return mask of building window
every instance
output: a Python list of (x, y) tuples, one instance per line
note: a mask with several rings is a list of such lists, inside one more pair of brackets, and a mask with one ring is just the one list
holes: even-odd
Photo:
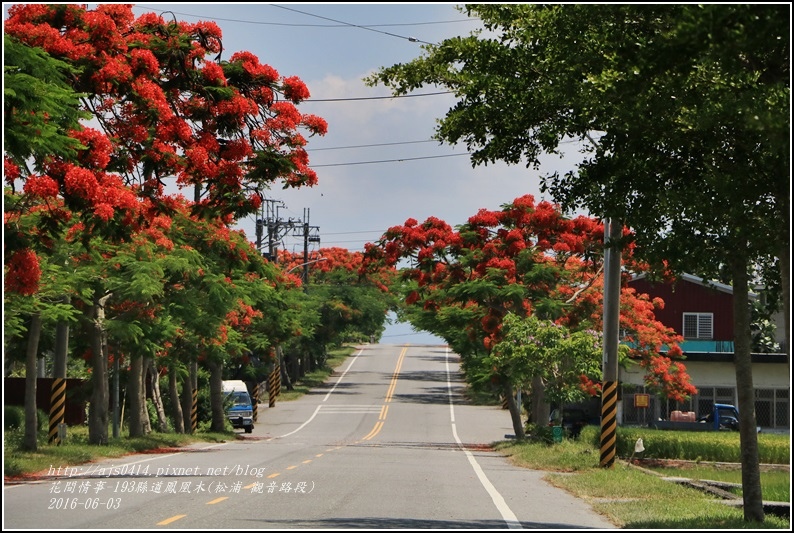
[(713, 313), (684, 313), (683, 318), (683, 334), (686, 339), (707, 339), (709, 340), (713, 338)]

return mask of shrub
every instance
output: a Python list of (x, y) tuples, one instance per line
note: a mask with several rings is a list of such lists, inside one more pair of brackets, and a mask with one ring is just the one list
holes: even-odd
[[(4, 408), (4, 430), (24, 430), (25, 418), (25, 409), (21, 406), (12, 406), (6, 405)], [(38, 430), (48, 432), (49, 424), (49, 415), (41, 409), (37, 409), (37, 426)]]
[(20, 406), (5, 405), (4, 408), (4, 430), (6, 431), (23, 428), (24, 424), (24, 408)]

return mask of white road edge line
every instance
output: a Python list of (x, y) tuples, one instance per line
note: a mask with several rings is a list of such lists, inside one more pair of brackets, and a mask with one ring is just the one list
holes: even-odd
[[(331, 390), (327, 394), (322, 401), (325, 402), (331, 395), (355, 362), (360, 354), (363, 353), (363, 349), (360, 349), (359, 352), (354, 355), (350, 363), (346, 369), (336, 382)], [(288, 433), (267, 440), (279, 439), (286, 437), (298, 432), (311, 422), (316, 417), (322, 406), (323, 405), (319, 405), (309, 419), (304, 422), (304, 423), (294, 430)]]
[(449, 349), (447, 346), (445, 354), (448, 393), (450, 405), (450, 413), (452, 430), (454, 438), (466, 455), (468, 460), (482, 485), (491, 497), (493, 502), (509, 529), (523, 529), (520, 522), (505, 501), (503, 497), (488, 479), (484, 472), (472, 454), (464, 448), (457, 432), (455, 420), (450, 377), (449, 356)]
[(350, 363), (346, 369), (336, 382), (333, 387), (327, 394), (322, 401), (324, 402), (328, 399), (353, 365), (357, 359), (357, 357), (363, 353), (363, 349), (360, 349), (358, 353), (354, 355)]

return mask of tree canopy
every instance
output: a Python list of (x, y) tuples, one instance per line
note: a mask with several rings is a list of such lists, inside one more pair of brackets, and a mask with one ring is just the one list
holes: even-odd
[(749, 520), (763, 520), (750, 354), (750, 308), (747, 296), (751, 275), (759, 273), (767, 285), (782, 284), (789, 339), (790, 125), (790, 6), (783, 4), (558, 4), (473, 4), (461, 9), (482, 21), (485, 31), (424, 46), (424, 54), (410, 62), (382, 68), (366, 80), (372, 84), (384, 83), (401, 95), (430, 83), (453, 91), (459, 100), (439, 122), (435, 137), (448, 143), (466, 142), (474, 165), (500, 161), (538, 166), (541, 153), (558, 151), (562, 141), (579, 140), (585, 151), (583, 163), (563, 175), (553, 173), (541, 177), (541, 185), (566, 211), (582, 207), (597, 216), (629, 225), (637, 257), (649, 262), (656, 272), (692, 272), (703, 277), (730, 281), (734, 289), (735, 360), (743, 454), (745, 517)]

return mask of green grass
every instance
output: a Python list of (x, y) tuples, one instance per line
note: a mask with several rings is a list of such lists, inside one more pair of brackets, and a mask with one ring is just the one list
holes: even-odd
[[(701, 432), (687, 431), (660, 430), (638, 427), (620, 427), (618, 437), (618, 455), (628, 457), (632, 452), (637, 439), (642, 437), (645, 450), (643, 454), (643, 458), (673, 458), (682, 460), (701, 461), (741, 462), (739, 432), (727, 431), (705, 431)], [(790, 436), (785, 434), (759, 433), (758, 438), (759, 462), (770, 464), (788, 464), (791, 457)]]
[[(665, 477), (677, 477), (701, 480), (710, 480), (737, 484), (741, 486), (741, 470), (737, 468), (727, 469), (723, 467), (717, 467), (697, 464), (691, 467), (681, 468), (659, 467), (645, 467)], [(761, 474), (762, 493), (764, 500), (786, 502), (790, 501), (790, 494), (791, 480), (789, 471), (762, 469)], [(729, 491), (741, 497), (742, 493), (741, 488), (728, 488)]]
[[(633, 467), (620, 458), (609, 468), (600, 467), (600, 451), (593, 438), (597, 434), (598, 428), (585, 428), (579, 440), (567, 439), (557, 443), (503, 441), (494, 445), (497, 450), (506, 455), (514, 465), (548, 472), (546, 478), (551, 484), (563, 489), (588, 502), (596, 512), (603, 514), (619, 527), (627, 529), (790, 529), (790, 521), (767, 513), (762, 524), (745, 522), (742, 509), (725, 505), (712, 495), (665, 480), (661, 477)], [(781, 486), (790, 483), (790, 473), (770, 472), (763, 471), (762, 476), (762, 491), (765, 500), (776, 499), (780, 495), (781, 501), (789, 501), (788, 490), (781, 490)], [(711, 468), (702, 463), (696, 473), (703, 479), (722, 480), (717, 472), (728, 475), (724, 469)], [(663, 476), (680, 477), (678, 471), (664, 472)]]
[(21, 450), (22, 430), (5, 430), (4, 435), (4, 476), (15, 477), (40, 473), (52, 467), (77, 465), (104, 458), (116, 458), (135, 453), (156, 449), (178, 448), (196, 442), (224, 442), (235, 439), (235, 433), (198, 433), (191, 435), (168, 433), (153, 433), (144, 437), (130, 438), (122, 433), (118, 439), (110, 438), (107, 445), (99, 446), (88, 444), (88, 426), (77, 426), (69, 428), (65, 442), (57, 446), (41, 442), (35, 452)]

